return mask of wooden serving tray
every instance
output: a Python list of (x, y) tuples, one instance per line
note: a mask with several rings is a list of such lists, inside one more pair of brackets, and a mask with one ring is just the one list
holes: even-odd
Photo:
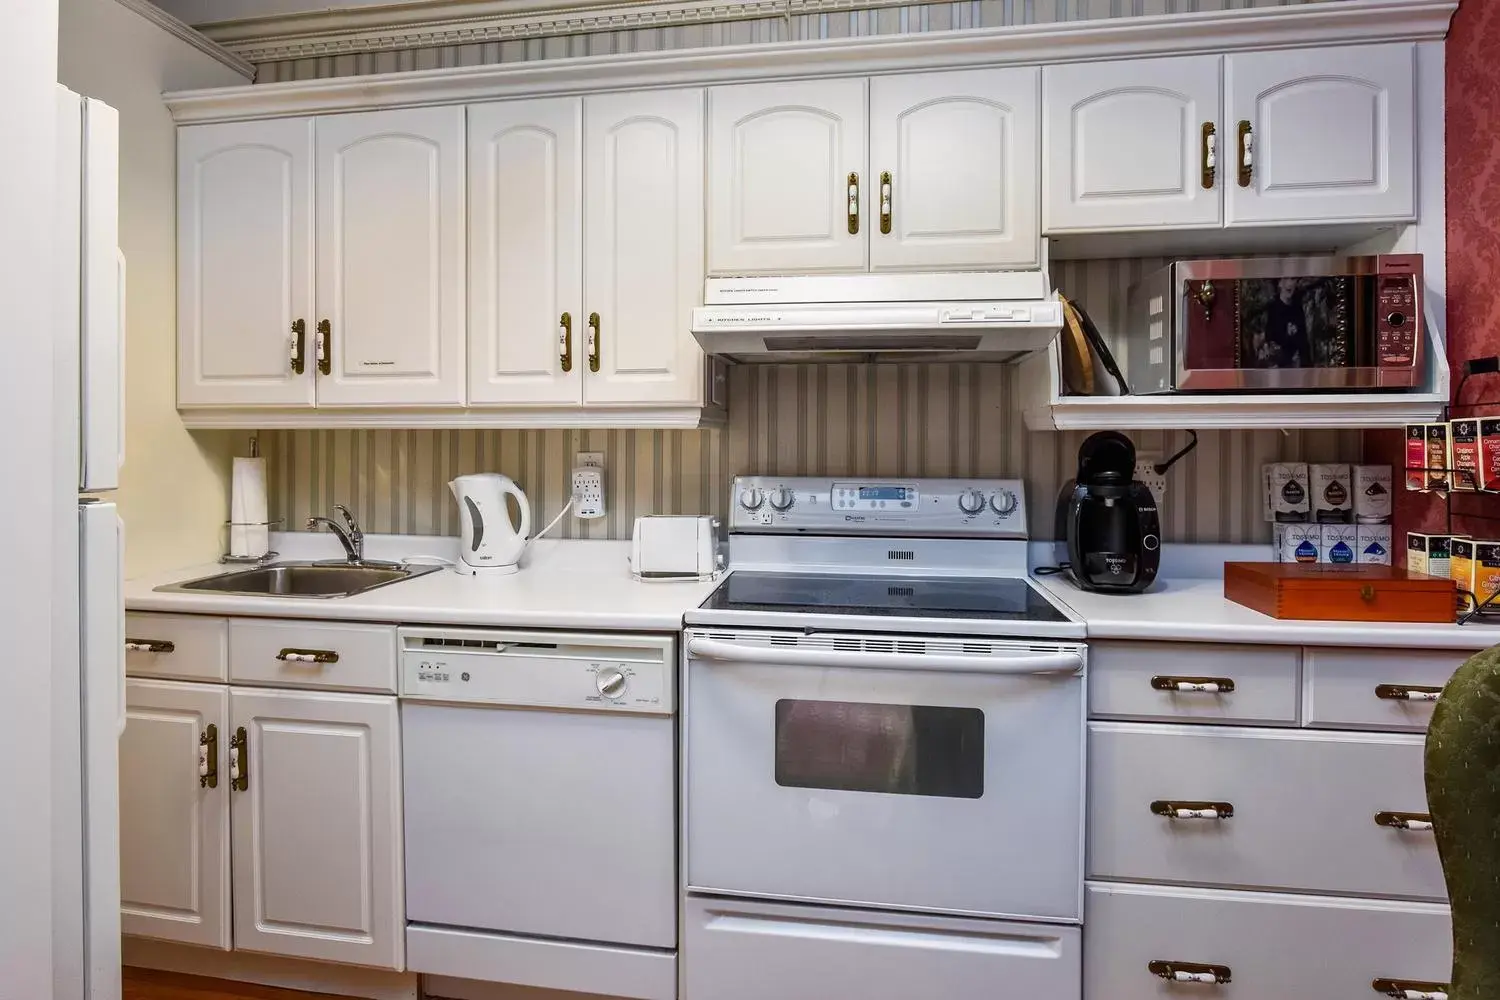
[(1429, 623), (1453, 623), (1456, 616), (1456, 585), (1454, 580), (1411, 572), (1402, 567), (1385, 566), (1231, 562), (1224, 566), (1224, 597), (1277, 619)]

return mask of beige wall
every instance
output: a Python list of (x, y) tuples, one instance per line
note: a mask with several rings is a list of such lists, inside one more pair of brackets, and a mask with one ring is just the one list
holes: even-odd
[(59, 34), (59, 79), (73, 90), (108, 103), (120, 112), (120, 242), (127, 260), (126, 461), (117, 498), (126, 526), (126, 570), (128, 577), (209, 560), (220, 552), (220, 523), (226, 519), (229, 459), (244, 435), (188, 433), (175, 410), (176, 304), (175, 255), (175, 127), (159, 96), (163, 90), (235, 85), (245, 82), (237, 73), (114, 0), (61, 0)]

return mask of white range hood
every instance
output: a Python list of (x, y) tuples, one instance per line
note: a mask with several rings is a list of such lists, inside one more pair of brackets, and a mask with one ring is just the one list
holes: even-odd
[(1010, 361), (1047, 347), (1062, 325), (1062, 309), (1044, 271), (709, 278), (705, 287), (705, 306), (694, 310), (692, 332), (707, 353), (740, 362), (963, 359), (978, 361)]

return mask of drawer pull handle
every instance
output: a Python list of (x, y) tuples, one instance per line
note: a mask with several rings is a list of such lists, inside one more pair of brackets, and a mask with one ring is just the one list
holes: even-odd
[(1148, 971), (1159, 977), (1173, 982), (1218, 985), (1231, 983), (1231, 970), (1228, 966), (1185, 962), (1156, 960), (1148, 963)]
[(1183, 693), (1232, 693), (1235, 689), (1235, 683), (1232, 678), (1220, 677), (1199, 677), (1158, 675), (1152, 677), (1150, 683), (1154, 690)]
[(127, 652), (170, 653), (175, 652), (175, 643), (170, 641), (126, 638), (125, 643), (125, 648)]
[(1193, 820), (1200, 819), (1222, 820), (1234, 817), (1234, 809), (1231, 803), (1224, 802), (1155, 800), (1150, 805), (1150, 809), (1153, 814), (1171, 819)]
[(1442, 687), (1419, 685), (1380, 684), (1375, 687), (1376, 698), (1386, 700), (1434, 702), (1438, 700), (1442, 691)]
[(1450, 985), (1446, 983), (1441, 983), (1387, 979), (1376, 979), (1372, 981), (1372, 990), (1383, 995), (1401, 1000), (1448, 1000)]
[(1419, 831), (1430, 831), (1434, 828), (1430, 814), (1420, 813), (1383, 811), (1375, 814), (1374, 819), (1378, 825), (1400, 830)]
[(286, 662), (299, 662), (319, 664), (330, 664), (339, 662), (339, 653), (332, 651), (304, 649), (294, 649), (288, 648), (282, 650), (276, 655), (276, 659)]

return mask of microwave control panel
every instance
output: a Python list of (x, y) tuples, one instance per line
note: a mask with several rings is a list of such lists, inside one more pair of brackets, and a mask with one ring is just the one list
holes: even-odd
[(1025, 538), (1027, 531), (1024, 482), (1014, 480), (869, 478), (829, 478), (748, 476), (735, 478), (731, 497), (729, 525), (733, 532), (972, 536)]
[(1421, 332), (1420, 311), (1420, 299), (1417, 289), (1420, 278), (1407, 274), (1384, 274), (1377, 277), (1375, 338), (1375, 349), (1378, 366), (1384, 368), (1410, 368), (1416, 363), (1417, 339)]

